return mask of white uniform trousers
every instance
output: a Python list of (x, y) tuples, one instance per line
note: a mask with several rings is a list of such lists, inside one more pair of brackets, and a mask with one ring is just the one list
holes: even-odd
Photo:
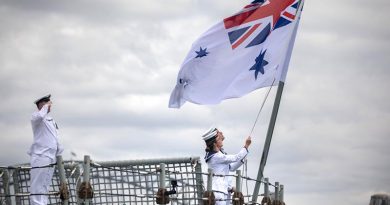
[[(227, 194), (220, 192), (214, 191), (214, 194), (216, 201), (215, 205), (230, 205), (231, 203), (231, 193)], [(222, 201), (218, 201), (218, 199), (220, 200)]]
[[(30, 193), (33, 194), (47, 194), (49, 191), (49, 189), (54, 170), (54, 167), (48, 167), (46, 168), (39, 168), (31, 169), (30, 174), (31, 179), (30, 180)], [(36, 155), (32, 155), (31, 158), (31, 166), (33, 167), (37, 167), (44, 166), (55, 163), (55, 160), (45, 156)], [(48, 201), (48, 195), (31, 195), (30, 198), (31, 205), (47, 205)]]

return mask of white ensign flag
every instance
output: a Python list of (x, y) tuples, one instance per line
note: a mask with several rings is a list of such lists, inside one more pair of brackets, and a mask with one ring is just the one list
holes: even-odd
[(170, 108), (179, 108), (187, 101), (198, 104), (216, 104), (225, 99), (240, 97), (258, 88), (269, 86), (274, 82), (285, 80), (289, 62), (299, 22), (303, 0), (268, 0), (263, 3), (255, 1), (245, 7), (239, 12), (212, 27), (193, 43), (192, 47), (185, 59), (178, 74), (176, 86), (172, 92), (169, 103)]

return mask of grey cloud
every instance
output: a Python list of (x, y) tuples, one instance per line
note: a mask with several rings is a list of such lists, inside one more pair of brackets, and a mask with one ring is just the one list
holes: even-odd
[[(201, 106), (187, 103), (179, 110), (167, 108), (170, 91), (175, 84), (179, 67), (192, 43), (202, 32), (221, 19), (236, 12), (243, 6), (243, 2), (207, 1), (100, 1), (84, 1), (60, 1), (2, 1), (0, 5), (0, 43), (2, 47), (0, 54), (0, 129), (2, 133), (0, 165), (9, 165), (28, 161), (27, 150), (32, 140), (29, 119), (35, 106), (32, 102), (39, 96), (49, 93), (53, 94), (53, 115), (60, 126), (61, 139), (66, 149), (64, 154), (65, 158), (70, 158), (70, 151), (76, 152), (79, 159), (86, 153), (96, 160), (113, 160), (155, 157), (202, 156), (204, 147), (200, 134), (212, 124), (216, 124), (226, 135), (225, 147), (229, 154), (237, 151), (250, 131), (266, 91), (262, 89), (238, 99), (231, 99), (214, 106)], [(383, 25), (389, 15), (385, 10), (389, 4), (386, 0), (368, 4), (360, 0), (356, 1), (330, 2), (307, 1), (304, 10), (290, 65), (265, 173), (273, 180), (278, 180), (286, 185), (286, 202), (293, 204), (327, 204), (332, 203), (355, 204), (368, 203), (370, 194), (389, 191), (389, 128), (390, 112), (388, 104), (389, 70), (389, 28)], [(250, 149), (248, 173), (251, 178), (256, 176), (276, 88), (273, 89), (253, 133), (253, 144)]]

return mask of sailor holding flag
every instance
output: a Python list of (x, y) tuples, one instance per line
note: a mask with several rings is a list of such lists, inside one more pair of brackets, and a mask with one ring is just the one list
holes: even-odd
[[(260, 164), (257, 180), (252, 198), (252, 202), (256, 202), (272, 136), (282, 92), (288, 69), (303, 7), (304, 0), (254, 0), (238, 12), (222, 20), (203, 33), (192, 45), (180, 68), (175, 86), (171, 94), (168, 106), (172, 108), (180, 108), (186, 101), (202, 105), (218, 104), (223, 100), (241, 97), (259, 88), (270, 87), (267, 95), (272, 87), (278, 84), (278, 90), (276, 95), (270, 123)], [(228, 155), (222, 151), (224, 136), (217, 128), (213, 127), (202, 136), (207, 146), (205, 160), (215, 175), (226, 175), (231, 171), (235, 170), (242, 165), (242, 161), (248, 153), (247, 149), (251, 143), (251, 137), (246, 138), (244, 146), (237, 155)], [(227, 177), (214, 176), (212, 188), (218, 204), (231, 204), (228, 196), (229, 183)], [(251, 131), (252, 133), (265, 101), (266, 97), (261, 106)]]
[(224, 152), (223, 148), (223, 142), (225, 138), (222, 132), (215, 127), (211, 127), (209, 130), (204, 133), (202, 137), (206, 144), (206, 150), (205, 160), (208, 166), (212, 171), (216, 175), (221, 175), (219, 176), (214, 176), (212, 182), (212, 189), (214, 193), (216, 201), (216, 205), (230, 204), (230, 195), (234, 190), (230, 184), (228, 175), (230, 171), (234, 171), (238, 169), (244, 162), (244, 160), (248, 153), (248, 149), (251, 143), (251, 138), (250, 136), (246, 139), (243, 147), (237, 154), (233, 155), (229, 155)]

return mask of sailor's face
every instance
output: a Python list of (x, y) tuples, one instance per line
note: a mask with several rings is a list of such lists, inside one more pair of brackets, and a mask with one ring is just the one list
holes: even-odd
[(216, 145), (218, 148), (224, 147), (223, 146), (223, 142), (225, 138), (224, 137), (223, 133), (218, 130), (217, 130)]

